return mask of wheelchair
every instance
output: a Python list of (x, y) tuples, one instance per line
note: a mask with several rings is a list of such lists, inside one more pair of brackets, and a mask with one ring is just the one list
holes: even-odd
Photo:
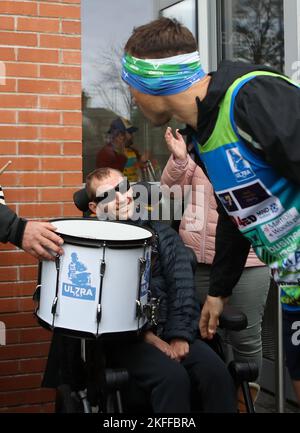
[[(70, 355), (79, 357), (80, 370), (78, 383), (71, 380), (57, 387), (55, 409), (56, 413), (91, 413), (95, 412), (106, 413), (151, 413), (150, 401), (148, 397), (130, 377), (127, 370), (111, 364), (105, 349), (105, 339), (100, 338), (95, 346), (95, 340), (75, 339), (76, 352)], [(255, 362), (239, 362), (231, 361), (228, 368), (236, 386), (242, 388), (246, 408), (248, 413), (254, 413), (255, 410), (250, 392), (249, 382), (255, 381), (258, 375), (258, 369)], [(237, 332), (247, 327), (247, 319), (245, 315), (226, 305), (219, 321), (219, 327)], [(74, 203), (86, 216), (88, 199), (84, 188), (74, 194)], [(208, 343), (226, 363), (226, 361), (222, 348), (221, 336), (217, 335)], [(197, 263), (194, 252), (187, 248), (194, 271)], [(95, 371), (95, 359), (97, 359), (97, 371)]]

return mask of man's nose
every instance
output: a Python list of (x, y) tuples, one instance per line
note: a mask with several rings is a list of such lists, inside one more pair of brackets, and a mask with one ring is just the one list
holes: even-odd
[(126, 194), (124, 193), (122, 193), (118, 191), (116, 193), (116, 199), (117, 203), (121, 203), (125, 201), (126, 201)]

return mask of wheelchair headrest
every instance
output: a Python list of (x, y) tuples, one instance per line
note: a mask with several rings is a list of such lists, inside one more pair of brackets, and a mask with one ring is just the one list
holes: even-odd
[[(155, 183), (151, 183), (143, 181), (136, 183), (132, 185), (134, 199), (147, 206), (153, 206), (157, 205), (160, 201), (162, 197), (162, 193), (159, 186)], [(74, 203), (79, 210), (83, 212), (87, 212), (89, 210), (88, 205), (90, 200), (89, 199), (86, 188), (85, 187), (73, 193), (73, 199)], [(140, 194), (141, 188), (147, 190), (146, 199), (147, 200), (145, 203), (145, 194)]]

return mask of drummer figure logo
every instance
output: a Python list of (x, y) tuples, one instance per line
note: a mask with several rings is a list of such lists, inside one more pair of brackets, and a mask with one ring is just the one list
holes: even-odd
[(95, 300), (96, 288), (91, 286), (91, 273), (87, 271), (87, 267), (83, 263), (79, 261), (77, 253), (73, 252), (71, 255), (71, 261), (68, 267), (68, 278), (72, 283), (62, 283), (62, 295), (70, 297), (85, 300)]

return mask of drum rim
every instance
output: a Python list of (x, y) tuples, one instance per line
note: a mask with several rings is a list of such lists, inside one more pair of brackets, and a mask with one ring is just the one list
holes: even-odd
[(145, 329), (148, 323), (147, 321), (141, 326), (139, 330), (124, 331), (99, 333), (98, 336), (96, 333), (85, 331), (74, 330), (66, 328), (58, 327), (55, 326), (53, 327), (47, 322), (39, 316), (37, 310), (34, 314), (39, 325), (43, 328), (56, 333), (72, 338), (84, 338), (89, 340), (106, 339), (122, 337), (123, 338), (127, 336), (132, 336), (136, 335), (141, 332)]
[[(154, 239), (155, 233), (151, 228), (137, 225), (130, 221), (100, 221), (105, 223), (117, 223), (121, 224), (132, 225), (136, 227), (141, 228), (145, 230), (151, 234), (151, 236), (146, 238), (131, 240), (112, 240), (94, 239), (77, 236), (61, 233), (58, 230), (55, 232), (63, 238), (67, 244), (78, 246), (85, 246), (97, 248), (101, 247), (105, 244), (107, 247), (118, 248), (125, 248), (129, 247), (134, 248), (139, 247), (146, 242), (149, 246)], [(77, 220), (86, 221), (98, 221), (100, 220), (90, 217), (71, 217), (67, 218), (57, 218), (49, 220), (50, 223), (54, 223), (57, 221), (64, 221), (69, 220), (73, 221)]]

